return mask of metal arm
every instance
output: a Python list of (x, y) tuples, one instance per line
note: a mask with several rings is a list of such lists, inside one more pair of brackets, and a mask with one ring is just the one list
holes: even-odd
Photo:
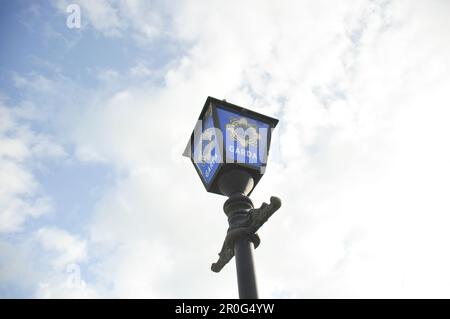
[(219, 253), (219, 260), (211, 265), (211, 270), (218, 273), (234, 256), (234, 244), (237, 239), (244, 237), (246, 237), (253, 242), (255, 249), (260, 245), (260, 238), (256, 233), (261, 226), (281, 207), (281, 200), (277, 197), (270, 197), (270, 204), (263, 203), (260, 208), (254, 209), (249, 209), (246, 221), (236, 227), (229, 228), (220, 252)]

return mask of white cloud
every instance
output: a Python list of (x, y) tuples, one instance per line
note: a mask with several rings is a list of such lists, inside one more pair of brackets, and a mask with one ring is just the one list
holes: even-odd
[(51, 200), (40, 192), (39, 186), (33, 174), (32, 168), (29, 164), (29, 160), (38, 160), (46, 158), (64, 157), (64, 150), (47, 135), (35, 132), (30, 129), (24, 120), (33, 116), (29, 114), (31, 109), (20, 107), (14, 108), (5, 106), (3, 103), (0, 107), (0, 201), (0, 233), (7, 233), (16, 232), (22, 229), (25, 223), (28, 218), (36, 218), (51, 211)]
[(118, 72), (114, 70), (106, 69), (108, 70), (101, 70), (98, 72), (98, 78), (103, 81), (107, 82), (111, 81), (116, 80), (119, 76)]
[(153, 70), (148, 66), (146, 64), (144, 61), (139, 61), (135, 66), (131, 67), (129, 71), (130, 75), (137, 77), (146, 77), (154, 75), (155, 71)]
[[(190, 162), (178, 163), (167, 157), (176, 145), (182, 150), (204, 98), (213, 95), (281, 118), (267, 174), (254, 193), (255, 202), (267, 200), (270, 194), (279, 194), (285, 203), (282, 209), (261, 231), (262, 245), (256, 252), (262, 296), (327, 297), (448, 296), (445, 271), (438, 271), (430, 263), (439, 262), (438, 270), (450, 264), (450, 258), (430, 251), (428, 247), (444, 247), (449, 238), (443, 228), (447, 221), (444, 212), (448, 209), (443, 192), (447, 188), (446, 150), (442, 150), (448, 131), (444, 123), (448, 113), (442, 105), (448, 86), (444, 73), (449, 67), (446, 57), (450, 48), (431, 34), (442, 34), (446, 21), (443, 8), (423, 7), (417, 2), (367, 2), (331, 4), (327, 2), (210, 2), (206, 3), (178, 2), (172, 33), (181, 40), (192, 43), (192, 49), (167, 72), (165, 88), (133, 87), (105, 97), (100, 107), (90, 107), (80, 120), (84, 125), (76, 135), (77, 146), (93, 149), (120, 170), (117, 183), (98, 204), (91, 230), (92, 241), (107, 251), (117, 247), (126, 247), (104, 256), (105, 267), (99, 282), (112, 282), (117, 296), (212, 296), (215, 292), (203, 288), (221, 281), (223, 296), (235, 296), (233, 264), (218, 276), (209, 273), (209, 263), (213, 261), (223, 238), (226, 222), (221, 212), (221, 198), (205, 194)], [(180, 290), (175, 278), (189, 278), (189, 285)], [(419, 263), (417, 256), (426, 256), (426, 261)]]
[[(107, 34), (132, 29), (137, 40), (167, 34), (190, 48), (166, 71), (164, 87), (143, 83), (122, 86), (118, 91), (106, 86), (92, 94), (92, 100), (67, 116), (73, 124), (62, 131), (75, 144), (76, 154), (83, 160), (100, 160), (115, 167), (116, 179), (96, 205), (87, 239), (76, 239), (64, 233), (43, 231), (44, 246), (58, 252), (57, 264), (84, 259), (86, 246), (93, 250), (100, 261), (92, 265), (95, 278), (89, 285), (88, 294), (128, 297), (236, 297), (234, 266), (230, 263), (219, 276), (208, 269), (220, 248), (226, 229), (226, 219), (220, 209), (224, 198), (205, 193), (191, 163), (175, 160), (173, 154), (180, 154), (206, 96), (211, 95), (281, 118), (275, 133), (268, 170), (252, 197), (257, 204), (275, 194), (282, 198), (283, 206), (261, 231), (262, 243), (255, 253), (261, 297), (449, 297), (450, 278), (447, 274), (450, 260), (443, 252), (450, 239), (446, 229), (449, 205), (446, 194), (449, 184), (448, 153), (446, 138), (449, 134), (446, 96), (449, 90), (448, 2), (440, 1), (343, 1), (338, 3), (327, 1), (238, 1), (178, 2), (160, 10), (136, 1), (119, 4), (114, 2), (104, 3), (105, 11), (87, 6), (89, 20), (106, 15), (110, 20), (92, 26)], [(17, 158), (26, 157), (29, 148), (10, 142), (4, 152)], [(159, 17), (169, 13), (170, 28), (162, 32), (159, 26), (169, 24), (156, 18), (146, 21), (142, 18), (150, 9)], [(53, 296), (60, 291), (44, 289), (38, 295)], [(147, 74), (147, 69), (138, 65), (131, 74)], [(0, 117), (4, 127), (10, 127), (15, 120)], [(17, 85), (28, 83), (17, 77)]]
[[(34, 290), (34, 284), (39, 277), (38, 270), (29, 265), (33, 264), (31, 261), (34, 256), (34, 251), (26, 244), (13, 244), (6, 241), (0, 240), (0, 287), (13, 287), (17, 289)], [(8, 297), (3, 295), (6, 292), (3, 292), (2, 297)]]
[[(125, 0), (115, 1), (101, 0), (95, 1), (81, 0), (77, 2), (81, 9), (81, 17), (82, 29), (89, 25), (94, 29), (109, 37), (119, 37), (130, 36), (140, 43), (145, 44), (149, 43), (158, 36), (165, 34), (162, 17), (160, 15), (164, 1), (157, 4), (153, 2), (134, 0)], [(61, 13), (65, 14), (67, 6), (72, 3), (67, 0), (53, 0), (53, 4)]]
[[(81, 15), (81, 23), (83, 28), (87, 24), (91, 25), (97, 30), (108, 36), (117, 36), (121, 34), (121, 31), (124, 26), (124, 22), (122, 21), (117, 9), (112, 2), (107, 0), (89, 1), (82, 0), (77, 2), (81, 9), (80, 11)], [(66, 14), (66, 8), (74, 2), (66, 0), (52, 0), (54, 5), (61, 13)]]
[(36, 92), (47, 93), (55, 93), (55, 85), (56, 85), (53, 81), (46, 77), (40, 74), (35, 73), (31, 73), (27, 76), (23, 76), (15, 72), (12, 75), (12, 79), (16, 87), (22, 89), (30, 89)]
[(86, 246), (86, 241), (80, 239), (68, 233), (67, 231), (55, 228), (49, 228), (45, 227), (38, 230), (36, 234), (37, 239), (44, 250), (52, 253), (56, 253), (57, 257), (52, 260), (52, 265), (57, 268), (66, 267), (70, 264), (84, 261), (87, 257)]
[[(15, 241), (0, 240), (0, 285), (2, 289), (2, 297), (18, 297), (14, 294), (20, 291), (20, 296), (43, 298), (93, 298), (98, 297), (98, 292), (85, 282), (87, 268), (85, 263), (88, 259), (86, 241), (64, 230), (54, 227), (42, 227), (30, 236), (26, 234), (16, 237)], [(8, 287), (13, 287), (15, 292), (9, 294)]]

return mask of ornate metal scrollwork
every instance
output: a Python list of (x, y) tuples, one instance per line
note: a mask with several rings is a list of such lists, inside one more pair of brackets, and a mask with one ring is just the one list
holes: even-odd
[(257, 209), (253, 208), (249, 210), (246, 216), (247, 217), (245, 221), (234, 227), (230, 227), (227, 232), (221, 251), (219, 253), (219, 260), (211, 265), (211, 270), (215, 272), (220, 272), (223, 267), (234, 257), (234, 244), (236, 240), (245, 237), (252, 241), (256, 249), (260, 243), (260, 238), (256, 233), (261, 226), (281, 207), (281, 200), (277, 197), (270, 197), (270, 204), (264, 203)]

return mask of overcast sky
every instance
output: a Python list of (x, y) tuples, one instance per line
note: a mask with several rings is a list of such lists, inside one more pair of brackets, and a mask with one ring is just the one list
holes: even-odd
[[(267, 172), (251, 196), (257, 206), (275, 194), (283, 200), (283, 206), (260, 231), (261, 246), (254, 252), (260, 297), (269, 298), (359, 297), (450, 297), (450, 71), (450, 0), (253, 1), (145, 1), (141, 0), (9, 1), (0, 3), (0, 297), (98, 297), (201, 298), (238, 297), (234, 260), (217, 275), (209, 267), (216, 260), (228, 225), (222, 207), (225, 197), (207, 193), (189, 160), (181, 156), (207, 95), (214, 96), (279, 119), (268, 160)], [(73, 2), (81, 8), (80, 28), (67, 27), (67, 7)]]

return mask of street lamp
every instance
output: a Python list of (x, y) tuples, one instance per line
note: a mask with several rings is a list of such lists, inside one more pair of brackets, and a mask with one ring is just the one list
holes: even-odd
[(208, 192), (224, 195), (228, 197), (224, 205), (224, 211), (228, 218), (229, 227), (217, 262), (212, 264), (211, 270), (218, 273), (235, 255), (238, 281), (239, 297), (257, 299), (257, 293), (251, 243), (257, 248), (260, 240), (256, 232), (281, 205), (281, 201), (276, 197), (271, 197), (270, 204), (263, 203), (260, 208), (255, 209), (249, 196), (265, 172), (272, 131), (277, 124), (278, 120), (213, 97), (208, 97), (201, 112), (196, 125), (183, 155), (190, 158), (205, 187)]

